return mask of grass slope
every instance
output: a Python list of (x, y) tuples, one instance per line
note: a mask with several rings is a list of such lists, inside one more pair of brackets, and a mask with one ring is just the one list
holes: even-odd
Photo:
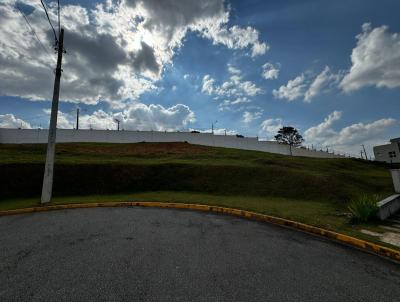
[[(343, 204), (359, 194), (366, 193), (387, 195), (392, 192), (391, 178), (387, 168), (382, 165), (351, 159), (320, 159), (297, 157), (291, 157), (261, 152), (199, 146), (182, 143), (99, 144), (98, 144), (83, 144), (57, 144), (54, 192), (54, 196), (130, 193), (148, 191), (162, 191), (193, 192), (232, 196), (266, 196), (304, 200), (322, 200)], [(0, 145), (0, 199), (19, 197), (35, 197), (40, 195), (45, 153), (45, 145)]]
[[(199, 203), (239, 208), (299, 221), (375, 242), (379, 239), (358, 232), (362, 228), (368, 228), (379, 232), (379, 227), (372, 225), (353, 226), (348, 223), (349, 219), (346, 215), (348, 202), (353, 198), (361, 194), (379, 194), (383, 196), (392, 194), (392, 185), (388, 167), (382, 164), (352, 159), (320, 159), (285, 156), (261, 152), (199, 146), (181, 143), (98, 144), (82, 143), (78, 144), (57, 144), (53, 204), (107, 201), (155, 201)], [(42, 182), (46, 145), (0, 145), (0, 209), (12, 209), (38, 205)]]

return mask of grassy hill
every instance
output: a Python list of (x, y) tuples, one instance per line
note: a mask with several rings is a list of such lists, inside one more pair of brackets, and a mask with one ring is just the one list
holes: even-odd
[[(381, 164), (352, 159), (320, 159), (286, 156), (261, 152), (209, 147), (179, 143), (101, 144), (100, 143), (57, 144), (54, 192), (54, 196), (126, 193), (153, 191), (195, 192), (231, 196), (267, 196), (306, 200), (323, 200), (343, 204), (362, 193), (389, 195), (392, 191), (391, 179), (387, 167)], [(20, 197), (31, 197), (40, 196), (46, 145), (0, 145), (0, 199)]]
[[(285, 156), (261, 152), (209, 147), (179, 143), (149, 143), (127, 144), (74, 143), (74, 144), (57, 144), (53, 203), (64, 203), (110, 201), (155, 201), (200, 203), (240, 208), (290, 219), (333, 230), (373, 241), (377, 239), (361, 233), (361, 228), (379, 231), (379, 225), (353, 226), (349, 224), (347, 205), (350, 200), (362, 194), (378, 194), (384, 196), (392, 194), (393, 188), (387, 165), (353, 159), (321, 159)], [(37, 205), (40, 197), (46, 147), (45, 145), (0, 145), (0, 209), (9, 209)]]

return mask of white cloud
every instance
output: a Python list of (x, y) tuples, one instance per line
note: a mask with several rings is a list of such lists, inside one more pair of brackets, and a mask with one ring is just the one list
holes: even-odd
[(276, 135), (279, 129), (283, 127), (282, 120), (283, 119), (277, 118), (273, 118), (271, 119), (267, 119), (263, 121), (260, 125), (260, 129), (259, 134), (261, 136), (266, 136), (271, 139)]
[(239, 105), (242, 107), (239, 107), (235, 110), (234, 111), (240, 111), (250, 107), (248, 106), (244, 106), (246, 107), (242, 106), (249, 103), (251, 103), (251, 100), (245, 97), (237, 97), (236, 99), (230, 100), (227, 99), (220, 103), (219, 106), (219, 110), (222, 111), (233, 111), (232, 108), (233, 110), (233, 106), (237, 106)]
[(234, 74), (239, 75), (241, 74), (241, 71), (237, 68), (229, 64), (228, 67), (228, 71), (230, 74)]
[(190, 76), (189, 74), (188, 74), (186, 74), (182, 77), (186, 80), (191, 77)]
[[(156, 88), (154, 83), (160, 79), (166, 65), (171, 64), (175, 52), (183, 45), (185, 36), (188, 31), (194, 31), (207, 38), (212, 40), (214, 44), (221, 44), (233, 49), (251, 49), (252, 55), (259, 55), (267, 50), (266, 44), (260, 41), (258, 31), (250, 27), (244, 28), (237, 26), (228, 27), (229, 13), (223, 0), (189, 1), (167, 0), (163, 1), (155, 0), (125, 0), (121, 1), (110, 1), (97, 5), (91, 10), (78, 5), (64, 5), (61, 12), (65, 33), (65, 47), (68, 52), (65, 56), (60, 98), (65, 101), (96, 104), (100, 101), (107, 101), (115, 108), (122, 108), (130, 103), (129, 99), (138, 99), (144, 92)], [(52, 91), (54, 60), (49, 60), (49, 56), (41, 47), (27, 28), (24, 20), (14, 8), (14, 0), (4, 0), (0, 6), (0, 41), (6, 41), (0, 44), (0, 95), (12, 95), (34, 100), (50, 100)], [(39, 37), (50, 52), (53, 38), (39, 5), (27, 0), (18, 1), (35, 9), (27, 16)], [(56, 21), (56, 4), (50, 1), (50, 17)]]
[(312, 142), (316, 144), (323, 144), (328, 140), (337, 135), (337, 133), (332, 127), (335, 121), (336, 121), (340, 120), (342, 116), (342, 112), (340, 111), (333, 111), (326, 119), (325, 117), (324, 121), (316, 126), (312, 127), (305, 131), (304, 136), (305, 140), (308, 141)]
[(262, 67), (262, 75), (265, 79), (269, 80), (270, 79), (277, 79), (279, 75), (280, 68), (279, 64), (275, 65), (272, 64), (272, 63), (266, 62)]
[(5, 115), (0, 115), (0, 128), (19, 128), (28, 129), (32, 128), (31, 124), (19, 118), (17, 118), (12, 114), (3, 114)]
[(313, 98), (314, 98), (322, 93), (328, 92), (336, 86), (342, 77), (341, 71), (336, 74), (332, 73), (329, 67), (325, 65), (325, 68), (317, 76), (313, 76), (309, 73), (303, 73), (292, 80), (289, 80), (287, 84), (282, 86), (278, 89), (274, 89), (273, 92), (274, 97), (281, 99), (286, 99), (289, 101), (293, 101), (297, 99), (302, 98), (306, 102), (311, 102)]
[(340, 74), (333, 74), (328, 66), (326, 66), (322, 72), (317, 76), (315, 78), (310, 85), (308, 89), (305, 93), (304, 100), (307, 102), (309, 102), (318, 95), (331, 89), (333, 85), (337, 85), (338, 81), (340, 80), (341, 76)]
[(253, 112), (245, 111), (242, 116), (242, 122), (246, 124), (252, 123), (254, 121), (262, 117), (262, 111), (257, 112)]
[[(202, 87), (201, 91), (209, 95), (214, 96), (214, 100), (224, 99), (219, 105), (219, 110), (222, 111), (227, 111), (225, 110), (233, 111), (233, 105), (237, 107), (234, 111), (239, 111), (251, 109), (247, 105), (243, 107), (243, 104), (250, 103), (253, 101), (250, 98), (265, 92), (254, 83), (250, 81), (244, 81), (242, 78), (241, 71), (238, 69), (228, 64), (228, 71), (230, 75), (227, 81), (223, 82), (221, 85), (217, 85), (215, 80), (209, 75), (204, 75), (202, 82)], [(237, 106), (241, 104), (241, 108)]]
[(366, 86), (371, 86), (393, 88), (400, 87), (400, 33), (390, 33), (387, 26), (378, 27), (373, 29), (370, 23), (365, 23), (362, 27), (362, 33), (356, 36), (357, 40), (357, 45), (353, 50), (351, 56), (352, 66), (348, 74), (345, 76), (339, 86), (346, 92), (354, 91)]
[(220, 20), (219, 23), (210, 24), (202, 30), (202, 35), (212, 40), (214, 44), (223, 44), (229, 48), (238, 49), (243, 49), (251, 46), (251, 56), (253, 57), (265, 54), (269, 50), (269, 46), (264, 42), (259, 42), (259, 32), (255, 29), (251, 27), (242, 28), (236, 25), (228, 28), (225, 24), (229, 15), (225, 15), (225, 20)]
[(203, 77), (202, 88), (202, 92), (211, 95), (215, 95), (217, 98), (222, 97), (252, 97), (263, 93), (264, 91), (251, 81), (243, 81), (239, 70), (235, 68), (233, 71), (231, 66), (230, 69), (230, 76), (228, 80), (224, 82), (219, 86), (215, 84), (216, 81), (210, 75), (206, 75)]
[(205, 75), (203, 78), (202, 85), (202, 89), (201, 91), (210, 95), (214, 93), (214, 86), (215, 80), (209, 75)]
[(121, 128), (128, 130), (142, 130), (169, 131), (182, 130), (195, 121), (195, 113), (187, 106), (182, 104), (178, 104), (168, 108), (154, 104), (147, 105), (140, 103), (134, 103), (121, 112), (107, 113), (102, 110), (95, 111), (93, 114), (81, 116), (80, 121), (82, 128), (105, 129), (115, 128), (115, 119), (119, 119), (121, 122)]
[[(72, 114), (61, 112), (63, 111), (58, 111), (57, 120), (57, 128), (64, 129), (73, 129), (75, 126), (75, 117), (72, 116)], [(49, 109), (44, 109), (43, 112), (47, 115), (48, 115), (47, 119), (50, 120), (50, 116), (51, 110)], [(46, 128), (48, 128), (48, 125), (46, 125)]]
[[(181, 104), (177, 104), (168, 108), (163, 107), (162, 105), (152, 104), (148, 105), (141, 103), (134, 103), (122, 111), (116, 112), (106, 112), (102, 110), (98, 110), (90, 114), (81, 114), (79, 121), (80, 129), (116, 129), (116, 119), (121, 120), (121, 128), (128, 130), (143, 130), (166, 131), (172, 131), (183, 130), (196, 120), (194, 112), (188, 106)], [(30, 124), (16, 117), (12, 114), (0, 115), (0, 128), (33, 128)], [(76, 120), (75, 114), (58, 111), (57, 128), (64, 129), (74, 129)], [(45, 109), (44, 112), (49, 118), (50, 113), (50, 109)]]
[(304, 74), (303, 74), (292, 80), (289, 80), (287, 84), (280, 87), (278, 90), (274, 89), (273, 92), (274, 97), (278, 98), (279, 99), (286, 99), (289, 101), (293, 101), (298, 98), (303, 97), (307, 88), (307, 84), (305, 82), (305, 78)]
[(341, 119), (343, 113), (339, 111), (334, 111), (321, 123), (308, 129), (304, 132), (304, 136), (306, 143), (321, 146), (329, 146), (334, 149), (347, 152), (358, 153), (360, 149), (360, 144), (365, 144), (370, 147), (377, 144), (382, 143), (386, 140), (383, 137), (385, 131), (394, 126), (399, 125), (398, 121), (392, 118), (384, 118), (372, 122), (366, 123), (359, 122), (343, 128), (339, 130), (335, 130), (333, 127), (335, 122)]

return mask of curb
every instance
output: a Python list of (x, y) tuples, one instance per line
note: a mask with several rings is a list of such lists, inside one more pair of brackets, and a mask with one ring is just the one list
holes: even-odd
[(258, 221), (265, 222), (301, 230), (311, 234), (320, 236), (369, 252), (392, 259), (396, 261), (400, 261), (400, 251), (396, 250), (373, 243), (360, 239), (305, 224), (285, 219), (249, 211), (223, 207), (198, 204), (172, 203), (162, 202), (102, 202), (100, 203), (70, 204), (58, 205), (53, 205), (0, 211), (0, 216), (5, 216), (30, 213), (67, 209), (92, 208), (103, 207), (155, 207), (162, 208), (185, 209), (208, 212), (222, 213), (230, 215)]

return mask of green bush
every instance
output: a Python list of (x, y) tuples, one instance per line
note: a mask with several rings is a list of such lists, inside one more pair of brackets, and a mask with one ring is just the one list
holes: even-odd
[(351, 201), (348, 208), (351, 213), (353, 222), (360, 223), (367, 222), (376, 218), (378, 210), (377, 202), (379, 201), (379, 196), (375, 195), (362, 195), (356, 199)]

